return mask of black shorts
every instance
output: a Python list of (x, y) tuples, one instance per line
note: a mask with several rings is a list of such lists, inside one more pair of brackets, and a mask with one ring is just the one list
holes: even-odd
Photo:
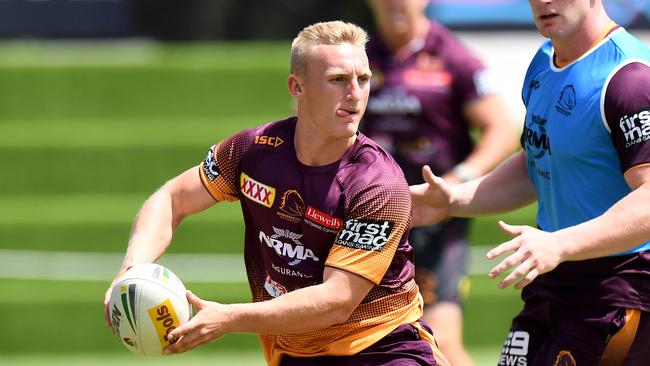
[(540, 297), (526, 302), (525, 307), (514, 319), (500, 355), (498, 365), (516, 365), (539, 366), (543, 365), (582, 366), (613, 366), (617, 365), (640, 366), (650, 364), (650, 348), (647, 343), (650, 332), (650, 313), (630, 309), (610, 307), (582, 307), (566, 308)]
[(410, 229), (409, 243), (414, 247), (416, 270), (416, 279), (426, 306), (440, 302), (450, 302), (461, 303), (466, 296), (468, 281), (467, 273), (468, 269), (468, 234), (470, 220), (462, 218), (455, 218), (440, 224)]

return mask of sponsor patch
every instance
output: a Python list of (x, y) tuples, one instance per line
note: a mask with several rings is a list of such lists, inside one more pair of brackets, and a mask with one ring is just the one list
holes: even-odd
[(650, 140), (650, 106), (637, 111), (627, 114), (620, 118), (619, 123), (619, 127), (624, 136), (626, 144), (626, 148), (642, 142)]
[(304, 234), (297, 234), (285, 229), (279, 229), (273, 226), (274, 233), (269, 235), (262, 231), (259, 232), (259, 240), (261, 244), (265, 244), (274, 250), (278, 256), (287, 258), (289, 265), (294, 266), (304, 260), (310, 259), (318, 263), (319, 259), (311, 249), (304, 247), (300, 240)]
[(207, 176), (210, 181), (214, 181), (220, 174), (216, 161), (213, 156), (213, 150), (214, 146), (210, 148), (206, 156), (202, 165), (203, 172)]
[(529, 345), (529, 333), (525, 331), (517, 331), (513, 332), (510, 332), (507, 336), (502, 349), (498, 366), (526, 366), (528, 363), (527, 357)]
[(251, 200), (259, 204), (269, 208), (273, 205), (276, 193), (276, 188), (266, 185), (255, 180), (248, 176), (246, 173), (242, 172), (240, 176), (240, 187), (242, 194)]
[(303, 278), (312, 278), (313, 276), (314, 275), (309, 275), (293, 269), (279, 266), (274, 264), (275, 263), (271, 263), (272, 268), (278, 273), (283, 275), (288, 276)]
[(369, 250), (376, 251), (380, 251), (387, 242), (389, 237), (392, 232), (395, 223), (391, 221), (380, 221), (357, 219), (350, 219), (345, 221), (345, 227), (339, 233), (334, 243), (355, 249)]
[(416, 114), (421, 112), (422, 108), (420, 101), (417, 97), (399, 92), (394, 93), (383, 93), (377, 96), (374, 96), (369, 99), (367, 109), (373, 113), (396, 113), (405, 114), (409, 113)]
[(522, 134), (522, 141), (525, 146), (526, 150), (533, 158), (538, 159), (542, 157), (547, 153), (552, 156), (551, 142), (545, 126), (548, 121), (548, 119), (533, 113), (531, 120), (531, 124), (524, 126), (524, 130)]
[(273, 136), (269, 136), (259, 135), (255, 137), (255, 144), (272, 146), (273, 147), (277, 147), (281, 145), (284, 141), (284, 140), (279, 137)]
[(175, 309), (171, 303), (170, 299), (167, 299), (160, 304), (147, 310), (150, 318), (154, 326), (159, 337), (159, 340), (162, 346), (165, 347), (175, 342), (175, 339), (168, 341), (167, 337), (170, 332), (180, 325)]
[(312, 226), (313, 226), (327, 232), (335, 232), (341, 229), (343, 225), (343, 221), (339, 218), (334, 217), (327, 214), (309, 205), (305, 211), (305, 221)]
[(305, 210), (305, 206), (304, 201), (296, 189), (292, 189), (284, 192), (282, 196), (279, 208), (277, 213), (280, 217), (284, 219), (295, 223), (299, 223), (303, 216)]
[(282, 295), (287, 293), (287, 291), (286, 287), (277, 282), (272, 279), (268, 273), (266, 275), (265, 284), (264, 286), (266, 290), (272, 297), (276, 298)]

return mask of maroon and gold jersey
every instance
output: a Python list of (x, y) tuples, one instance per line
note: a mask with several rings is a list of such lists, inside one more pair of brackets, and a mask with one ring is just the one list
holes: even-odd
[(362, 134), (358, 134), (356, 142), (339, 161), (325, 166), (305, 166), (297, 159), (293, 139), (297, 121), (295, 117), (242, 131), (212, 147), (199, 170), (202, 181), (209, 192), (217, 201), (240, 200), (245, 222), (245, 244), (244, 255), (249, 283), (254, 301), (266, 301), (294, 290), (322, 283), (324, 266), (336, 267), (364, 277), (377, 284), (346, 321), (330, 327), (296, 335), (265, 335), (261, 338), (268, 364), (277, 365), (283, 353), (295, 356), (350, 355), (363, 350), (402, 324), (416, 321), (422, 314), (421, 299), (413, 279), (414, 273), (412, 250), (407, 240), (411, 214), (410, 194), (403, 173), (388, 153)]

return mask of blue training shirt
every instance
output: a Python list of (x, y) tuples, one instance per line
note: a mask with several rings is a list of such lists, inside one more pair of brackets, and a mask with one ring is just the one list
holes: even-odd
[[(631, 191), (623, 176), (627, 169), (650, 162), (650, 93), (621, 86), (631, 79), (631, 75), (642, 75), (647, 81), (650, 77), (650, 52), (646, 46), (622, 28), (618, 28), (583, 56), (564, 67), (555, 67), (551, 42), (547, 42), (540, 48), (530, 65), (524, 81), (522, 96), (526, 109), (525, 125), (522, 137), (522, 145), (526, 151), (528, 173), (537, 190), (538, 204), (537, 221), (540, 228), (550, 232), (579, 224), (601, 215)], [(622, 254), (645, 251), (650, 248), (650, 241), (635, 248)], [(645, 83), (646, 90), (650, 84)]]

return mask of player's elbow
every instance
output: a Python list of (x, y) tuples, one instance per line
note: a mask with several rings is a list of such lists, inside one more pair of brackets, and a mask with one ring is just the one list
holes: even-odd
[(344, 323), (348, 320), (358, 305), (355, 304), (343, 303), (334, 310), (330, 319), (332, 323), (331, 325)]
[(327, 326), (343, 323), (347, 321), (357, 308), (359, 304), (357, 300), (352, 297), (348, 297), (341, 293), (334, 293), (330, 298), (329, 304), (327, 305), (329, 308), (328, 314), (326, 322), (328, 323)]

